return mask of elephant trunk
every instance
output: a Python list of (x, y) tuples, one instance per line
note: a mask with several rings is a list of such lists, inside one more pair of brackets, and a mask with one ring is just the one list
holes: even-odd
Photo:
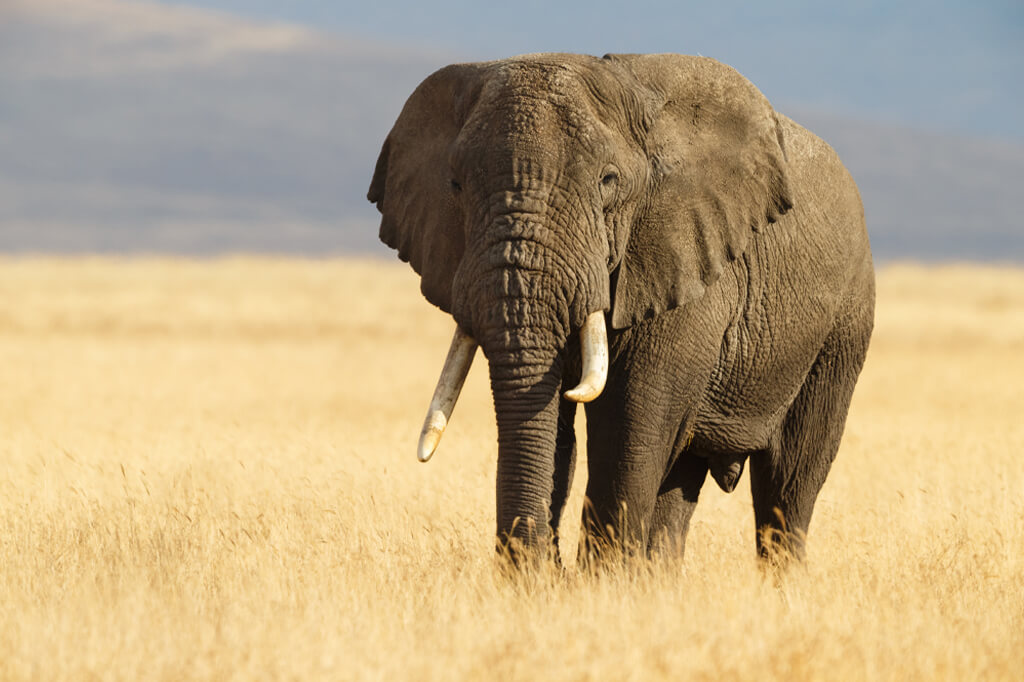
[(497, 535), (499, 543), (515, 553), (522, 546), (533, 549), (544, 546), (549, 537), (549, 509), (553, 493), (555, 464), (554, 457), (556, 443), (561, 363), (558, 355), (542, 362), (523, 364), (520, 352), (497, 352), (489, 356), (490, 377), (498, 430), (498, 452), (496, 502)]
[(488, 361), (498, 434), (498, 452), (496, 498), (497, 541), (519, 561), (521, 548), (531, 552), (544, 548), (550, 536), (549, 516), (554, 484), (558, 410), (562, 383), (564, 350), (577, 323), (571, 311), (573, 299), (580, 295), (575, 280), (548, 267), (555, 258), (544, 245), (527, 241), (499, 244), (492, 252), (500, 254), (477, 280), (478, 297), (473, 305), (473, 330)]
[[(604, 316), (608, 300), (608, 280), (603, 254), (593, 257), (587, 252), (564, 247), (557, 242), (565, 233), (546, 216), (526, 213), (499, 216), (488, 231), (480, 233), (479, 240), (470, 246), (452, 288), (457, 293), (453, 313), (461, 326), (472, 333), (488, 361), (498, 432), (498, 453), (496, 503), (498, 541), (518, 558), (518, 548), (544, 549), (550, 536), (550, 509), (555, 482), (555, 460), (560, 394), (563, 384), (567, 347), (578, 331), (583, 355), (583, 380), (565, 396), (582, 403), (596, 398), (603, 388), (608, 363)], [(574, 366), (565, 374), (578, 376)]]
[[(445, 363), (426, 416), (417, 448), (417, 457), (422, 462), (430, 461), (447, 426), (478, 347), (477, 341), (457, 326)], [(582, 377), (577, 386), (565, 392), (564, 397), (575, 402), (590, 402), (600, 395), (606, 382), (608, 367), (608, 355), (607, 336), (603, 312), (597, 311), (588, 316), (587, 320), (580, 332), (580, 342), (582, 358)]]

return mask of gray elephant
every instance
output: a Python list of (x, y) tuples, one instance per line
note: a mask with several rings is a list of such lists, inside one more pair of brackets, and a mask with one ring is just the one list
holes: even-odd
[(429, 459), (449, 417), (478, 343), (487, 359), (498, 428), (497, 534), (500, 545), (518, 550), (552, 546), (573, 476), (577, 451), (573, 426), (577, 402), (586, 402), (588, 481), (583, 535), (591, 549), (608, 540), (642, 550), (682, 552), (690, 519), (708, 472), (724, 491), (733, 491), (748, 459), (759, 551), (763, 557), (778, 548), (800, 557), (813, 507), (836, 453), (874, 322), (874, 274), (862, 206), (855, 184), (829, 145), (775, 110), (752, 84), (732, 69), (711, 59), (676, 55), (542, 55), (445, 67), (427, 78), (411, 95), (382, 147), (367, 198), (381, 211), (380, 237), (420, 274), (423, 296), (453, 317), (458, 327), (420, 438), (419, 459)]

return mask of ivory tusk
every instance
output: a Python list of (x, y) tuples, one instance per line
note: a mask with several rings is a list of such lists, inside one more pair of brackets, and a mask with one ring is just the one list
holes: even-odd
[(564, 393), (564, 397), (575, 402), (590, 402), (600, 395), (606, 383), (609, 361), (608, 347), (604, 313), (600, 310), (590, 314), (580, 332), (580, 340), (582, 356), (582, 377), (578, 386)]
[(424, 423), (418, 445), (417, 454), (419, 461), (426, 462), (433, 456), (450, 418), (470, 368), (478, 345), (474, 339), (460, 328), (456, 328), (447, 357), (432, 398)]

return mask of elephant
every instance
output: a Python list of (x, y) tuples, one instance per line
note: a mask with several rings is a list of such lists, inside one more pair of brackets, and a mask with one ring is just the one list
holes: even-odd
[(682, 554), (698, 495), (708, 475), (726, 492), (733, 491), (749, 461), (756, 551), (761, 558), (782, 552), (802, 560), (813, 506), (836, 454), (873, 328), (875, 291), (873, 263), (859, 190), (832, 147), (772, 107), (766, 97), (736, 70), (710, 58), (670, 54), (618, 55), (533, 54), (491, 62), (453, 64), (431, 74), (413, 91), (383, 143), (367, 196), (381, 214), (380, 238), (419, 274), (423, 297), (453, 318), (457, 328), (419, 439), (418, 456), (424, 462), (434, 454), (478, 346), (487, 358), (497, 429), (496, 543), (515, 557), (558, 550), (558, 528), (576, 467), (576, 404), (585, 403), (588, 470), (581, 553), (614, 544), (643, 555)]

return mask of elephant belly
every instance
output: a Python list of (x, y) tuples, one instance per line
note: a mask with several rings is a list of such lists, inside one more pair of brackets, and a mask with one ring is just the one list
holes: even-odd
[(817, 296), (790, 288), (778, 282), (759, 281), (753, 264), (749, 261), (740, 264), (738, 274), (743, 277), (739, 299), (747, 304), (738, 307), (722, 334), (718, 360), (701, 400), (694, 426), (694, 444), (710, 456), (743, 454), (767, 449), (779, 431), (788, 409), (795, 399), (834, 324), (836, 309), (834, 286), (824, 286), (819, 289), (825, 295)]

